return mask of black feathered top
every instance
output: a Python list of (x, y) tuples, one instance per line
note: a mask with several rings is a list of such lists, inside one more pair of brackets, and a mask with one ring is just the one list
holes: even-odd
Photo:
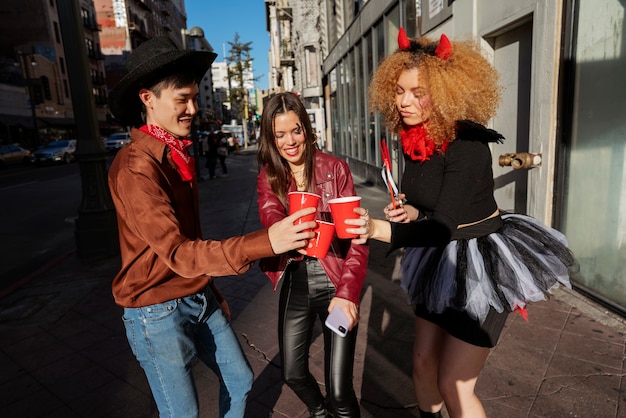
[[(422, 162), (412, 160), (405, 155), (405, 169), (401, 183), (401, 192), (406, 194), (407, 203), (417, 208), (420, 213), (419, 220), (408, 223), (392, 223), (391, 250), (403, 247), (444, 246), (457, 235), (457, 226), (479, 221), (488, 217), (496, 211), (497, 205), (493, 195), (494, 187), (491, 152), (487, 143), (502, 141), (503, 137), (497, 132), (470, 121), (457, 121), (457, 138), (449, 144), (445, 152), (432, 154), (429, 160)], [(480, 235), (497, 229), (501, 223), (492, 221), (487, 231), (483, 228), (474, 228), (475, 234)], [(465, 233), (471, 230), (463, 227)]]

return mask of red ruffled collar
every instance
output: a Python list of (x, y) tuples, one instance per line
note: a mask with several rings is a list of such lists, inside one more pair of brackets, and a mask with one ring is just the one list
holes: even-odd
[(445, 142), (438, 148), (434, 141), (428, 138), (426, 130), (422, 124), (404, 128), (400, 134), (401, 143), (404, 153), (409, 156), (413, 160), (423, 162), (430, 159), (429, 157), (437, 151), (443, 153), (447, 148), (449, 142)]

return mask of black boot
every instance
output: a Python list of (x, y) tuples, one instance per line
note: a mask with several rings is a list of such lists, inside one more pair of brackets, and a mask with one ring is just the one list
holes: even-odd
[(328, 416), (326, 408), (324, 404), (320, 405), (320, 406), (313, 410), (309, 410), (310, 416), (312, 418), (325, 418)]
[(420, 414), (420, 418), (441, 418), (442, 416), (440, 411), (434, 412), (428, 412), (422, 411), (420, 408), (419, 412)]

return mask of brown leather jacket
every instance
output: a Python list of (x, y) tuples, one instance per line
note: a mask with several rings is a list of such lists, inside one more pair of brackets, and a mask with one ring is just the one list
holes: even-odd
[(117, 215), (122, 266), (113, 281), (112, 289), (116, 304), (125, 307), (141, 307), (183, 297), (203, 291), (207, 285), (211, 286), (219, 301), (224, 302), (212, 283), (212, 276), (220, 276), (241, 274), (249, 269), (257, 259), (274, 255), (271, 246), (267, 230), (260, 230), (245, 235), (217, 241), (202, 239), (198, 209), (198, 198), (196, 181), (184, 183), (168, 157), (169, 153), (163, 143), (137, 129), (133, 129), (131, 143), (119, 151), (108, 173), (109, 186)]
[[(336, 289), (336, 297), (351, 301), (359, 305), (361, 292), (367, 269), (369, 250), (368, 245), (353, 245), (349, 239), (339, 239), (335, 236), (327, 256), (318, 260)], [(347, 163), (333, 156), (317, 151), (315, 157), (315, 168), (316, 188), (313, 192), (322, 196), (315, 217), (321, 220), (332, 221), (328, 200), (335, 198), (356, 195), (353, 180)], [(259, 214), (261, 222), (266, 228), (287, 216), (287, 210), (272, 191), (266, 176), (266, 169), (263, 168), (258, 177), (257, 185)], [(272, 282), (275, 290), (289, 263), (295, 261), (302, 260), (303, 256), (296, 252), (292, 252), (274, 257), (261, 259), (260, 269), (265, 272)], [(296, 184), (292, 180), (287, 191), (296, 191)]]

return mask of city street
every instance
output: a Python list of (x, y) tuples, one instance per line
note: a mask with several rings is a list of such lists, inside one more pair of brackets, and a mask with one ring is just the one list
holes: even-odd
[(81, 200), (81, 181), (78, 163), (56, 165), (7, 167), (0, 171), (0, 221), (0, 252), (2, 260), (0, 264), (0, 292), (17, 279), (69, 251), (74, 248), (74, 222)]
[[(31, 279), (0, 299), (0, 409), (5, 417), (89, 417), (152, 418), (158, 415), (144, 375), (128, 345), (120, 317), (122, 309), (114, 304), (111, 293), (111, 280), (119, 268), (119, 257), (88, 264), (71, 253), (62, 259), (48, 259), (47, 267), (32, 275)], [(492, 351), (476, 386), (490, 418), (515, 418), (626, 417), (624, 354), (626, 329), (623, 321), (574, 291), (558, 290), (550, 301), (530, 305), (528, 323), (518, 315), (510, 315), (498, 346)], [(411, 350), (413, 335), (413, 315), (399, 284), (398, 251), (387, 256), (385, 244), (370, 243), (371, 254), (361, 304), (354, 374), (354, 383), (363, 418), (418, 417), (411, 379)], [(218, 277), (215, 282), (231, 307), (233, 325), (256, 376), (246, 411), (247, 418), (267, 417), (304, 418), (308, 415), (301, 401), (282, 383), (276, 331), (278, 295), (256, 265), (241, 277)], [(199, 186), (203, 236), (218, 239), (259, 229), (257, 204), (255, 149), (227, 157), (229, 177), (203, 181)], [(66, 194), (80, 183), (76, 164), (33, 173), (28, 169), (0, 174), (3, 197), (23, 188), (22, 194), (34, 193), (33, 184), (41, 183), (40, 187), (60, 190), (58, 184), (71, 185)], [(202, 418), (217, 417), (218, 381), (205, 365), (196, 362), (192, 370), (197, 381)], [(356, 186), (363, 203), (375, 217), (387, 201), (386, 192), (355, 177)], [(323, 344), (319, 326), (315, 328), (310, 356), (311, 371), (323, 387)], [(18, 249), (3, 240), (3, 263), (20, 258)], [(55, 201), (72, 199), (47, 196), (58, 215), (71, 208)], [(37, 229), (28, 229), (23, 239), (41, 241)], [(15, 187), (8, 189), (6, 175), (18, 180)], [(63, 243), (72, 246), (70, 227)], [(44, 216), (47, 210), (33, 211), (31, 216)]]

